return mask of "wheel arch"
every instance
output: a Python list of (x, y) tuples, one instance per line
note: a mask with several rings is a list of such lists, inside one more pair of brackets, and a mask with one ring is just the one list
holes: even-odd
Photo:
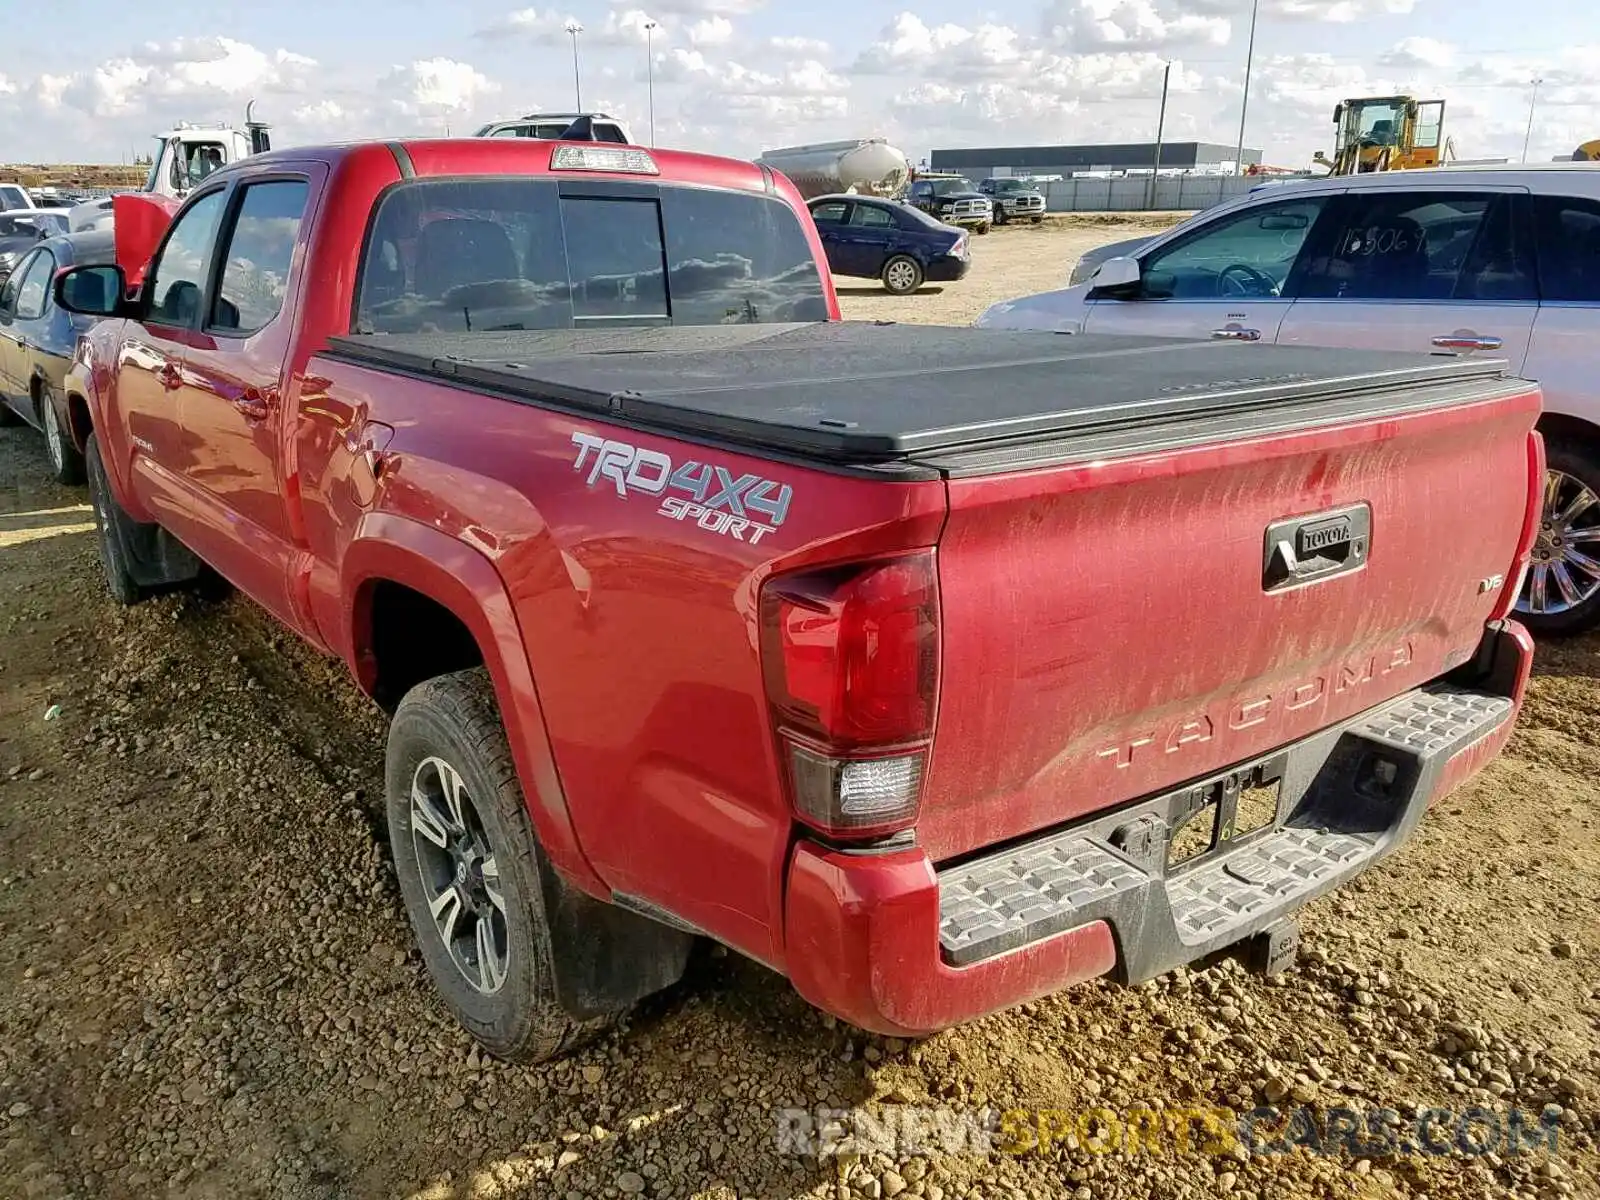
[[(399, 702), (395, 690), (450, 671), (480, 664), (487, 668), (535, 831), (552, 864), (576, 886), (594, 896), (609, 900), (610, 891), (584, 856), (573, 827), (548, 736), (543, 711), (512, 602), (495, 567), (486, 556), (442, 531), (391, 513), (369, 513), (361, 521), (340, 565), (341, 594), (346, 605), (343, 652), (360, 688), (382, 706)], [(460, 635), (469, 636), (476, 661), (465, 660)], [(396, 620), (409, 642), (396, 640)]]
[(1600, 425), (1581, 417), (1566, 413), (1547, 411), (1541, 415), (1537, 423), (1538, 431), (1547, 438), (1556, 438), (1587, 443), (1595, 452), (1600, 452)]

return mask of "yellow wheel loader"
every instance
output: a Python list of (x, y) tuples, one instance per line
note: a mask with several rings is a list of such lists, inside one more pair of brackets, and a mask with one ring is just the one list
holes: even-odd
[(1355, 98), (1342, 102), (1334, 111), (1335, 149), (1332, 158), (1319, 151), (1314, 160), (1334, 175), (1436, 167), (1454, 156), (1453, 145), (1443, 136), (1444, 100), (1421, 101), (1409, 96)]

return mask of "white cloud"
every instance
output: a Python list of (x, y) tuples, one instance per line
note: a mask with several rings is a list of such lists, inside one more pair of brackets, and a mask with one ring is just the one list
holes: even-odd
[[(1021, 7), (967, 10), (882, 6), (879, 33), (870, 39), (829, 38), (833, 27), (795, 10), (748, 0), (623, 0), (586, 9), (553, 8), (570, 0), (502, 0), (501, 13), (464, 52), (417, 30), (392, 29), (393, 68), (364, 66), (356, 51), (294, 35), (283, 47), (207, 35), (117, 48), (40, 71), (19, 50), (0, 47), (0, 145), (6, 158), (117, 160), (178, 120), (239, 122), (250, 98), (282, 147), (328, 140), (460, 133), (488, 120), (572, 102), (572, 57), (563, 26), (575, 11), (587, 22), (579, 41), (584, 102), (647, 129), (645, 41), (652, 41), (657, 143), (750, 155), (768, 146), (855, 136), (887, 136), (918, 158), (935, 146), (1145, 140), (1153, 133), (1164, 62), (1174, 61), (1167, 137), (1232, 143), (1236, 133), (1249, 0), (1035, 0)], [(1333, 104), (1348, 96), (1400, 92), (1448, 99), (1447, 128), (1465, 157), (1520, 155), (1530, 78), (1543, 76), (1532, 155), (1568, 150), (1591, 133), (1600, 87), (1591, 67), (1599, 47), (1566, 44), (1539, 57), (1463, 50), (1411, 12), (1415, 0), (1264, 0), (1246, 139), (1276, 164), (1309, 164), (1312, 150), (1328, 148)]]
[(1415, 0), (1270, 0), (1265, 7), (1266, 14), (1273, 17), (1341, 23), (1349, 23), (1370, 17), (1407, 14), (1415, 8)]
[(552, 9), (548, 10), (530, 7), (512, 11), (477, 31), (476, 36), (483, 39), (520, 38), (549, 43), (565, 36), (564, 25), (577, 19), (572, 16)]
[(661, 0), (654, 7), (665, 13), (686, 16), (696, 16), (710, 14), (732, 16), (747, 15), (765, 7), (765, 0)]
[(439, 57), (394, 67), (378, 81), (378, 86), (396, 112), (412, 117), (441, 118), (473, 112), (487, 96), (499, 90), (499, 86), (468, 64), (447, 58)]
[(780, 36), (767, 39), (767, 47), (782, 54), (789, 55), (801, 55), (820, 57), (831, 53), (831, 46), (827, 41), (803, 36)]
[(693, 45), (711, 47), (725, 45), (732, 41), (734, 32), (732, 23), (725, 17), (718, 15), (713, 15), (693, 23), (688, 30), (689, 40)]

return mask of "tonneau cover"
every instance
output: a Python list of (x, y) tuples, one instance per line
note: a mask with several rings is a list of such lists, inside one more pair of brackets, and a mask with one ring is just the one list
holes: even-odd
[(892, 323), (825, 323), (349, 336), (330, 339), (330, 356), (545, 404), (551, 403), (679, 431), (725, 438), (796, 453), (860, 460), (879, 460), (1042, 436), (1059, 436), (1371, 392), (1386, 392), (1450, 380), (1484, 380), (1504, 376), (1507, 364), (1497, 360), (1101, 335), (1075, 335)]

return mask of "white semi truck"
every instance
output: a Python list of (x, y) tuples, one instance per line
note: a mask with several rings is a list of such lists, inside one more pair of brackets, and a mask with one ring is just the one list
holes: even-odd
[[(181, 122), (169, 130), (156, 135), (158, 147), (146, 178), (138, 191), (181, 199), (212, 171), (243, 158), (270, 149), (269, 126), (252, 118), (253, 102), (247, 107), (244, 128), (223, 124), (196, 124)], [(77, 205), (70, 211), (69, 224), (73, 232), (91, 229), (111, 229), (113, 225), (112, 198), (108, 196)]]

